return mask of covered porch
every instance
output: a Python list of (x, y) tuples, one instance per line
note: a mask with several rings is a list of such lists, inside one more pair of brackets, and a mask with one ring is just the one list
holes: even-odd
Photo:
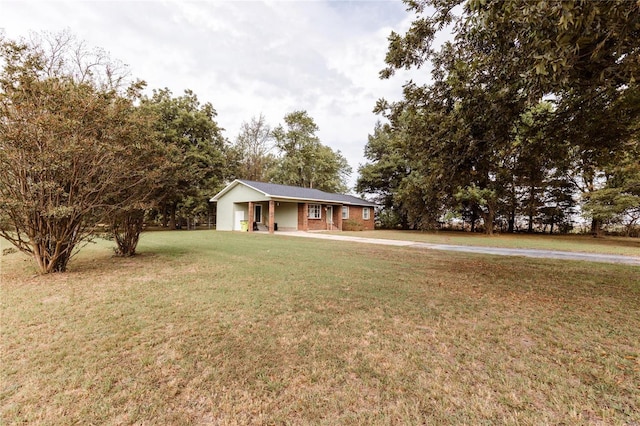
[(327, 204), (300, 202), (294, 202), (290, 200), (275, 200), (259, 200), (234, 203), (234, 219), (233, 230), (250, 232), (261, 231), (272, 233), (276, 231), (342, 230), (342, 204)]

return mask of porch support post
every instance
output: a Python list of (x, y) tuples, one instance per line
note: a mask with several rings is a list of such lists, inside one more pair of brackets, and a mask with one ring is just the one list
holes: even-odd
[(306, 232), (308, 231), (308, 204), (303, 202), (302, 226), (302, 230)]
[(274, 233), (275, 217), (275, 203), (272, 199), (269, 202), (269, 233), (272, 234)]
[(342, 215), (342, 211), (343, 205), (338, 205), (336, 209), (337, 211), (337, 226), (338, 230), (342, 231), (342, 222), (343, 220)]
[(248, 220), (249, 218), (248, 225), (248, 232), (251, 233), (253, 232), (254, 212), (254, 203), (252, 202), (248, 202)]

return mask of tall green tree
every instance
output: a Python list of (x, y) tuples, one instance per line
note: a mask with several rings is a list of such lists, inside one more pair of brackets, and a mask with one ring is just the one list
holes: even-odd
[[(554, 123), (562, 136), (568, 141), (570, 149), (567, 156), (571, 162), (572, 166), (570, 175), (583, 200), (590, 200), (592, 192), (599, 191), (617, 168), (618, 164), (627, 162), (629, 152), (638, 152), (640, 119), (640, 90), (636, 84), (634, 91), (628, 88), (619, 92), (611, 91), (607, 94), (599, 91), (597, 96), (586, 97), (582, 94), (567, 94), (559, 105), (562, 109), (558, 113)], [(589, 214), (592, 221), (591, 232), (596, 236), (602, 234), (602, 226), (608, 222), (603, 216)]]
[(226, 142), (222, 135), (222, 130), (215, 120), (217, 114), (211, 103), (201, 104), (196, 94), (187, 89), (182, 96), (174, 97), (171, 91), (166, 89), (154, 90), (152, 96), (143, 100), (143, 107), (153, 110), (157, 117), (155, 129), (168, 152), (169, 161), (160, 178), (157, 194), (157, 201), (163, 216), (163, 224), (175, 230), (178, 215), (188, 219), (195, 219), (206, 215), (208, 207), (207, 200), (220, 189), (226, 173), (226, 162), (225, 158)]
[[(427, 193), (442, 193), (444, 200), (451, 199), (450, 194), (483, 217), (486, 231), (490, 233), (497, 213), (507, 210), (501, 204), (514, 197), (503, 193), (506, 186), (513, 195), (516, 183), (508, 170), (513, 167), (513, 143), (517, 140), (516, 129), (525, 112), (546, 97), (555, 103), (554, 124), (547, 126), (546, 143), (529, 146), (521, 158), (536, 159), (535, 149), (553, 145), (567, 145), (574, 173), (592, 185), (596, 185), (598, 174), (618, 157), (638, 120), (637, 103), (630, 101), (637, 98), (640, 15), (638, 2), (550, 1), (540, 2), (465, 0), (407, 0), (408, 9), (416, 13), (416, 18), (405, 35), (391, 33), (386, 61), (388, 66), (380, 73), (384, 79), (400, 68), (419, 68), (428, 62), (432, 67), (432, 82), (424, 86), (405, 84), (404, 100), (393, 104), (379, 103), (377, 109), (385, 114), (394, 129), (401, 129), (399, 121), (408, 115), (419, 118), (408, 123), (413, 130), (401, 132), (412, 137), (411, 149), (406, 154), (420, 155), (423, 160), (422, 176), (437, 175), (445, 169), (444, 182), (425, 182)], [(549, 165), (552, 149), (542, 149), (543, 162), (520, 171), (521, 185), (528, 185), (531, 223), (534, 211), (540, 207), (540, 181), (545, 177), (544, 168), (553, 169), (560, 165)], [(438, 34), (453, 31), (454, 40), (438, 48), (435, 44)], [(529, 182), (521, 181), (527, 174)], [(431, 120), (429, 125), (420, 120)]]
[(555, 174), (557, 180), (558, 170), (562, 170), (567, 166), (560, 163), (567, 157), (566, 144), (556, 142), (552, 144), (548, 143), (550, 122), (553, 118), (553, 106), (548, 102), (542, 102), (524, 111), (514, 129), (514, 137), (511, 147), (511, 153), (513, 160), (513, 166), (512, 170), (515, 186), (518, 192), (516, 211), (527, 218), (527, 232), (533, 232), (535, 223), (544, 204), (546, 190)]
[(269, 173), (276, 163), (276, 157), (274, 153), (275, 147), (275, 142), (271, 128), (267, 123), (264, 115), (261, 114), (257, 117), (253, 117), (250, 122), (243, 122), (239, 133), (234, 144), (230, 147), (228, 158), (235, 170), (234, 174), (236, 178), (257, 181), (264, 181), (268, 180)]
[(400, 202), (400, 187), (403, 181), (411, 172), (410, 158), (406, 156), (399, 135), (392, 130), (389, 124), (383, 124), (377, 122), (373, 134), (369, 135), (364, 154), (368, 162), (360, 166), (356, 187), (358, 193), (374, 196), (376, 202), (383, 208), (386, 228), (400, 226), (404, 229), (410, 226), (408, 218), (409, 214), (406, 207)]
[(422, 188), (422, 192), (436, 198), (430, 205), (441, 210), (431, 212), (428, 222), (435, 223), (444, 208), (464, 207), (483, 218), (485, 232), (491, 234), (499, 211), (499, 202), (507, 185), (505, 169), (507, 160), (506, 154), (509, 150), (513, 139), (514, 124), (521, 114), (524, 98), (517, 83), (494, 81), (492, 71), (500, 67), (499, 63), (489, 63), (490, 72), (479, 72), (480, 60), (485, 57), (473, 50), (471, 42), (454, 44), (447, 42), (440, 52), (432, 53), (435, 70), (433, 74), (434, 82), (429, 86), (404, 85), (404, 100), (391, 104), (381, 101), (377, 107), (408, 140), (406, 154), (420, 157), (418, 168), (413, 171), (420, 174), (424, 183), (429, 185)]
[[(161, 143), (159, 136), (154, 129), (158, 118), (150, 108), (131, 103), (126, 113), (126, 119), (118, 124), (127, 139), (128, 150), (121, 160), (125, 163), (132, 163), (129, 167), (137, 172), (126, 177), (128, 190), (125, 194), (116, 194), (109, 200), (110, 204), (120, 206), (108, 216), (109, 232), (116, 244), (115, 253), (121, 256), (132, 256), (136, 254), (136, 250), (147, 214), (150, 210), (157, 207), (157, 193), (161, 190), (160, 183), (164, 171), (171, 167), (165, 145)], [(128, 95), (137, 101), (140, 97), (140, 92), (130, 90)], [(130, 198), (130, 202), (122, 203), (122, 197)]]
[(585, 195), (585, 202), (584, 209), (588, 216), (602, 223), (617, 223), (624, 224), (627, 220), (627, 235), (638, 219), (640, 211), (640, 151), (637, 144), (630, 144), (630, 149), (626, 151), (623, 159), (604, 172), (604, 178), (605, 182), (603, 186)]
[(559, 231), (565, 233), (570, 231), (573, 227), (573, 220), (576, 213), (576, 209), (577, 203), (575, 197), (575, 187), (565, 175), (557, 174), (547, 181), (543, 198), (543, 203), (538, 212), (539, 219), (545, 229), (549, 225), (549, 233), (553, 233), (557, 225)]
[(273, 130), (273, 136), (276, 142), (276, 146), (280, 153), (279, 159), (270, 176), (271, 180), (276, 183), (312, 188), (333, 192), (346, 192), (347, 188), (346, 181), (351, 172), (351, 168), (340, 151), (334, 151), (329, 147), (322, 144), (316, 134), (318, 127), (306, 111), (295, 111), (284, 116), (285, 126), (280, 125)]

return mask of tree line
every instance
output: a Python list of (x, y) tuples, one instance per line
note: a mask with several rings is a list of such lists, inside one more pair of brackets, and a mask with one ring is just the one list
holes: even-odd
[[(387, 226), (421, 229), (433, 228), (448, 217), (456, 217), (491, 234), (496, 226), (508, 232), (516, 231), (520, 222), (528, 232), (538, 229), (569, 231), (576, 212), (591, 219), (591, 231), (598, 236), (606, 224), (623, 223), (629, 230), (640, 222), (640, 88), (640, 2), (630, 1), (546, 0), (538, 2), (469, 0), (406, 0), (407, 8), (417, 16), (405, 35), (391, 33), (382, 79), (390, 77), (397, 69), (431, 69), (426, 85), (408, 81), (403, 89), (403, 99), (395, 103), (380, 99), (375, 110), (386, 120), (375, 127), (364, 152), (368, 161), (359, 168), (357, 191), (373, 195), (384, 208), (379, 219)], [(438, 46), (439, 35), (451, 33), (452, 39)]]
[(157, 89), (145, 96), (145, 81), (130, 79), (125, 67), (100, 49), (90, 49), (67, 32), (58, 34), (32, 35), (29, 40), (12, 40), (0, 35), (0, 236), (35, 259), (40, 273), (63, 272), (77, 250), (99, 232), (107, 232), (116, 243), (116, 255), (134, 256), (143, 225), (150, 220), (172, 229), (185, 219), (189, 222), (204, 221), (209, 211), (208, 199), (235, 177), (338, 191), (345, 191), (350, 168), (342, 154), (322, 144), (317, 136), (318, 127), (306, 111), (295, 111), (285, 116), (283, 124), (271, 129), (262, 115), (244, 124), (235, 142), (228, 142), (216, 120), (217, 113), (211, 103), (201, 103), (196, 94), (189, 90), (176, 97), (169, 89)]

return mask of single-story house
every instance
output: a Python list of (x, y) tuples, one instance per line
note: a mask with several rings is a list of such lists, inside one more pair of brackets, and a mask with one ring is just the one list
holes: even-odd
[(236, 179), (211, 199), (217, 205), (216, 222), (216, 229), (228, 231), (235, 230), (246, 230), (250, 232), (257, 229), (267, 230), (272, 233), (276, 230), (287, 231), (335, 230), (343, 230), (343, 224), (349, 224), (355, 228), (367, 230), (374, 229), (374, 208), (376, 204), (350, 195), (330, 193), (315, 189)]

